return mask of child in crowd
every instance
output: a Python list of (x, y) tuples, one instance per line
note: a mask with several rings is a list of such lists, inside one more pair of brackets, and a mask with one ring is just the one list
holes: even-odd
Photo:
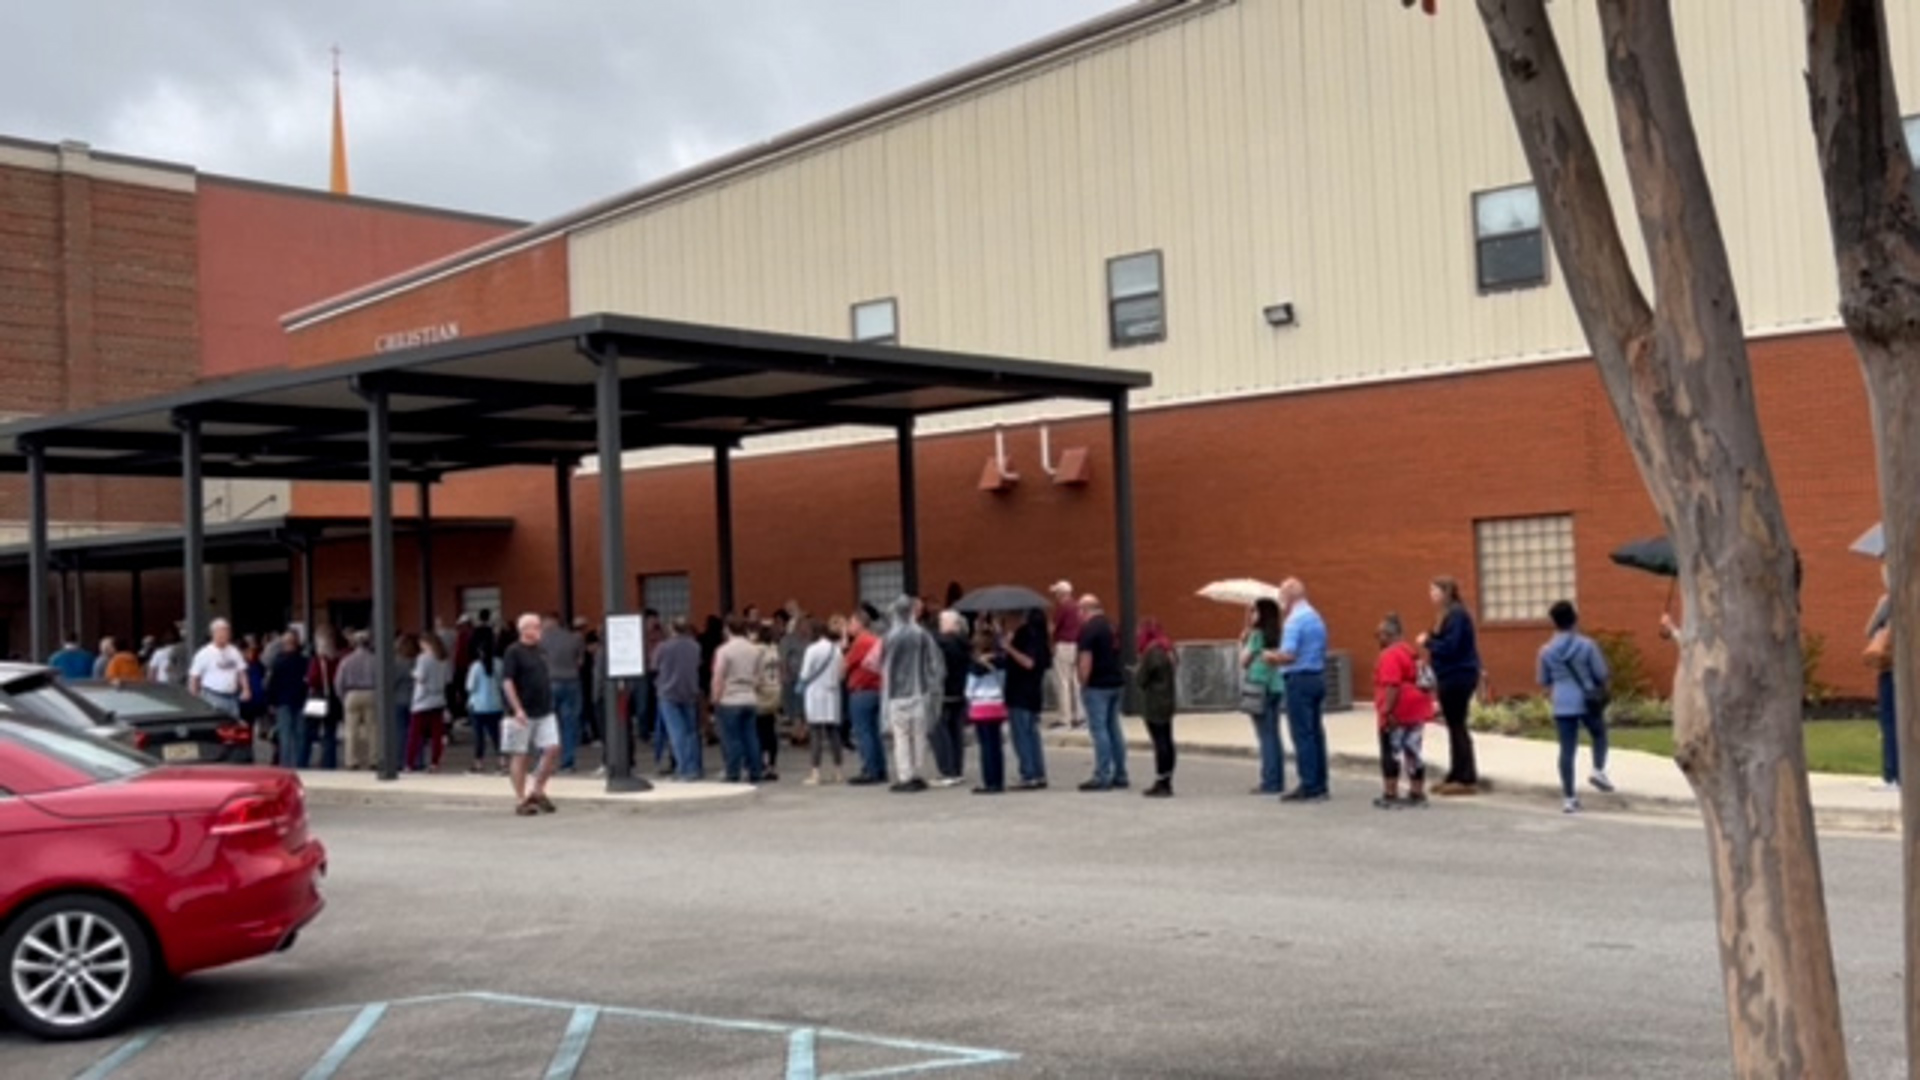
[(997, 795), (1005, 792), (1005, 764), (1003, 731), (1008, 715), (1005, 699), (1006, 677), (1006, 660), (998, 647), (998, 636), (983, 619), (973, 638), (973, 656), (965, 687), (969, 721), (974, 727), (981, 765), (981, 784), (973, 790), (975, 795)]
[[(1375, 667), (1375, 701), (1384, 791), (1372, 804), (1379, 809), (1419, 808), (1427, 805), (1423, 748), (1424, 726), (1433, 720), (1436, 706), (1431, 695), (1419, 687), (1419, 657), (1404, 639), (1404, 629), (1398, 614), (1388, 613), (1376, 631), (1381, 653)], [(1407, 794), (1403, 800), (1400, 795), (1400, 777), (1404, 771), (1407, 781)]]

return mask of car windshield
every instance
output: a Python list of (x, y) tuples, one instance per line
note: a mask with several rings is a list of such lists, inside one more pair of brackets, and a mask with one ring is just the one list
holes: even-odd
[(101, 717), (93, 712), (67, 688), (48, 678), (17, 682), (6, 689), (5, 698), (21, 711), (78, 731), (88, 731), (101, 722)]
[(98, 709), (124, 721), (152, 720), (175, 717), (206, 710), (198, 700), (187, 695), (164, 695), (145, 688), (122, 687), (109, 684), (76, 684), (70, 688)]
[(52, 728), (29, 723), (10, 723), (0, 719), (0, 739), (19, 745), (94, 779), (104, 781), (128, 777), (150, 769), (154, 763), (152, 758), (118, 745), (78, 736)]

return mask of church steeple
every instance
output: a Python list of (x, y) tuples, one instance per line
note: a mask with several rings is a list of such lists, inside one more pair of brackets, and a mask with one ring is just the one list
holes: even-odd
[(337, 195), (350, 194), (349, 185), (347, 155), (340, 81), (340, 49), (336, 46), (332, 48), (333, 66), (332, 144), (331, 159), (330, 192)]

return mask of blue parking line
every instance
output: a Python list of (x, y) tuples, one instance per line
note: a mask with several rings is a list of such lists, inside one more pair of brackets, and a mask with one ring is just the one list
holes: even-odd
[(104, 1080), (155, 1041), (164, 1029), (152, 1028), (136, 1034), (112, 1052), (79, 1075), (75, 1080)]
[(303, 1080), (330, 1080), (368, 1037), (383, 1018), (388, 1008), (387, 1003), (377, 1003), (362, 1008), (348, 1027), (339, 1037), (318, 1063), (304, 1074)]
[(572, 1012), (567, 1029), (546, 1073), (546, 1080), (572, 1080), (581, 1063), (592, 1035), (600, 1010), (589, 1006), (578, 1006)]
[(816, 1032), (812, 1029), (800, 1029), (792, 1032), (789, 1041), (789, 1050), (786, 1080), (816, 1080)]

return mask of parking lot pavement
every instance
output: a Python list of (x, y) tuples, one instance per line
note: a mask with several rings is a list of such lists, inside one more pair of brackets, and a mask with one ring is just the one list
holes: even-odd
[[(978, 799), (957, 788), (899, 797), (882, 791), (775, 784), (735, 811), (660, 817), (576, 808), (535, 820), (457, 808), (316, 807), (315, 826), (333, 851), (328, 910), (288, 954), (183, 981), (144, 1034), (75, 1046), (40, 1045), (0, 1029), (0, 1076), (14, 1077), (375, 1078), (596, 1076), (727, 1077), (852, 1076), (1359, 1078), (1413, 1076), (1426, 1080), (1725, 1076), (1726, 1041), (1704, 848), (1696, 826), (1599, 814), (1572, 819), (1520, 799), (1388, 813), (1370, 809), (1371, 782), (1343, 773), (1328, 806), (1290, 807), (1248, 796), (1250, 762), (1183, 760), (1175, 800), (1071, 792), (1086, 756), (1049, 750), (1054, 791)], [(1827, 837), (1823, 851), (1856, 1076), (1895, 1076), (1900, 1026), (1898, 845), (1878, 837)]]

